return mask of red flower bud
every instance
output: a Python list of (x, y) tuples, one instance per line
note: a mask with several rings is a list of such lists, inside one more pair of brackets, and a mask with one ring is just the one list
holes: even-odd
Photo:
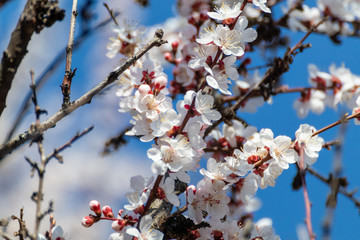
[(102, 212), (105, 217), (113, 218), (114, 216), (113, 212), (110, 206), (105, 206), (102, 208)]
[(99, 202), (95, 200), (92, 200), (89, 205), (90, 209), (91, 210), (97, 215), (101, 215), (101, 208)]
[(94, 220), (93, 218), (89, 216), (86, 216), (82, 219), (81, 224), (85, 227), (89, 227), (93, 225), (95, 221)]

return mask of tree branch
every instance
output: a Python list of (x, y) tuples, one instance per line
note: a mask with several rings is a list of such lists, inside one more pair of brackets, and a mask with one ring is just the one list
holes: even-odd
[[(42, 73), (37, 79), (35, 84), (38, 91), (41, 88), (49, 78), (53, 72), (57, 69), (62, 62), (66, 55), (66, 51), (61, 51), (46, 68)], [(17, 129), (26, 112), (30, 105), (30, 101), (32, 94), (31, 92), (28, 92), (22, 104), (15, 120), (7, 136), (6, 141), (10, 140), (13, 135)], [(108, 18), (90, 29), (81, 33), (75, 40), (74, 49), (78, 48), (84, 41), (88, 37), (95, 33), (99, 29), (103, 27), (113, 20)], [(115, 16), (119, 16), (119, 13), (116, 13)]]
[(76, 71), (76, 67), (72, 72), (71, 66), (72, 62), (72, 55), (73, 49), (74, 37), (76, 18), (78, 14), (77, 9), (77, 0), (73, 0), (70, 28), (68, 46), (67, 44), (66, 51), (66, 60), (65, 73), (61, 87), (62, 92), (63, 96), (63, 106), (69, 105), (70, 101), (70, 96), (72, 79), (74, 76)]
[(18, 22), (16, 27), (12, 33), (10, 41), (6, 49), (3, 54), (0, 66), (0, 117), (6, 106), (6, 99), (12, 84), (13, 79), (22, 60), (28, 51), (27, 52), (27, 47), (33, 34), (38, 33), (45, 27), (50, 27), (55, 22), (64, 18), (64, 11), (58, 7), (58, 2), (43, 0), (40, 1), (36, 0), (28, 0)]
[(152, 48), (156, 46), (158, 47), (167, 42), (162, 39), (163, 35), (163, 31), (160, 29), (158, 29), (155, 34), (152, 40), (145, 46), (140, 50), (133, 57), (128, 59), (123, 65), (116, 70), (112, 72), (100, 83), (81, 97), (72, 103), (68, 106), (60, 110), (52, 116), (38, 126), (37, 130), (30, 128), (25, 132), (13, 138), (0, 146), (0, 162), (6, 155), (11, 153), (12, 151), (26, 142), (30, 140), (35, 139), (45, 131), (50, 128), (54, 127), (60, 120), (78, 108), (86, 104), (90, 103), (93, 97), (106, 87), (113, 83), (122, 73), (139, 59), (147, 52)]

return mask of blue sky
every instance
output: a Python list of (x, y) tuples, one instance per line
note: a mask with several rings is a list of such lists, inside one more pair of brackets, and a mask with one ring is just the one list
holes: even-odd
[[(48, 174), (57, 171), (63, 175), (73, 175), (69, 171), (77, 166), (87, 166), (93, 170), (84, 176), (78, 168), (80, 178), (91, 179), (97, 164), (111, 166), (108, 175), (113, 177), (107, 185), (108, 191), (101, 183), (102, 179), (96, 179), (97, 191), (83, 184), (78, 184), (84, 189), (53, 187), (70, 193), (67, 198), (73, 204), (78, 203), (74, 214), (75, 222), (79, 223), (83, 215), (88, 214), (87, 201), (97, 199), (119, 208), (125, 203), (124, 192), (129, 184), (130, 176), (140, 169), (140, 174), (149, 175), (151, 160), (147, 159), (146, 152), (150, 145), (131, 139), (129, 144), (111, 157), (103, 158), (99, 156), (103, 142), (127, 125), (129, 117), (117, 112), (117, 97), (96, 97), (91, 105), (83, 107), (48, 133), (48, 151), (69, 139), (75, 132), (95, 123), (95, 130), (89, 135), (92, 141), (84, 139), (65, 153), (66, 163), (62, 167), (53, 162)], [(288, 73), (283, 75), (283, 83), (291, 87), (308, 86), (307, 64), (313, 63), (326, 73), (333, 62), (338, 66), (343, 63), (354, 73), (360, 75), (359, 62), (360, 50), (358, 38), (343, 39), (342, 45), (335, 45), (325, 36), (313, 34), (306, 40), (313, 46), (297, 56)], [(268, 217), (272, 218), (275, 229), (282, 239), (296, 239), (296, 226), (304, 221), (305, 213), (302, 191), (291, 191), (291, 182), (296, 172), (293, 166), (278, 178), (276, 186), (258, 191), (257, 195), (263, 203), (263, 207), (255, 214), (255, 218)], [(265, 104), (254, 114), (240, 114), (246, 121), (259, 129), (270, 128), (277, 135), (286, 135), (293, 137), (300, 124), (307, 123), (314, 126), (318, 129), (340, 119), (341, 107), (337, 112), (329, 108), (320, 116), (311, 113), (304, 119), (298, 119), (292, 105), (299, 94), (294, 93), (275, 96), (272, 105)], [(109, 27), (87, 41), (74, 54), (73, 65), (78, 68), (72, 91), (72, 99), (76, 99), (98, 82), (117, 64), (116, 60), (110, 60), (105, 57), (105, 48), (108, 37), (113, 36)], [(360, 234), (360, 220), (358, 212), (353, 203), (343, 196), (339, 195), (332, 232), (333, 239), (356, 239)], [(360, 142), (359, 138), (360, 128), (349, 122), (343, 154), (343, 175), (347, 177), (350, 191), (359, 186), (358, 168), (360, 158), (356, 151)], [(174, 7), (175, 1), (171, 0), (162, 1), (150, 0), (150, 7), (143, 10), (133, 6), (135, 14), (130, 18), (140, 21), (141, 25), (150, 26), (161, 23), (175, 14)], [(321, 239), (322, 233), (321, 225), (325, 212), (325, 200), (330, 188), (308, 174), (307, 179), (310, 198), (313, 204), (313, 223), (314, 231)], [(60, 67), (51, 80), (39, 94), (40, 101), (44, 104), (50, 115), (58, 110), (61, 97), (59, 87), (64, 68)], [(16, 22), (10, 17), (19, 15), (24, 2), (13, 0), (0, 11), (0, 27), (5, 33), (0, 40), (1, 51), (7, 44), (7, 40)], [(29, 181), (29, 167), (22, 163), (24, 154), (37, 154), (33, 147), (32, 153), (23, 149), (11, 159), (17, 158), (18, 165), (8, 161), (0, 171), (0, 178), (4, 182), (15, 181), (14, 178), (5, 174), (9, 169), (20, 169), (15, 166), (22, 166), (22, 181)], [(332, 168), (333, 151), (322, 150), (314, 168), (326, 176)], [(67, 17), (58, 27), (63, 31), (60, 37), (55, 30), (51, 39), (61, 38), (61, 42), (53, 42), (54, 54), (61, 50), (67, 41), (69, 19)], [(109, 224), (102, 223), (91, 229), (72, 229), (68, 228), (64, 230), (78, 235), (73, 235), (72, 239), (79, 239), (87, 233), (93, 234), (101, 229), (107, 232), (111, 231)], [(321, 135), (327, 142), (336, 138), (339, 128), (335, 128)], [(132, 156), (142, 168), (119, 165), (118, 162), (124, 162), (126, 154), (128, 161)], [(283, 30), (290, 34), (292, 47), (305, 33), (293, 33)], [(19, 132), (25, 130), (33, 120), (33, 116), (29, 113)], [(59, 211), (66, 211), (67, 205), (61, 204), (65, 199), (60, 198), (57, 205)], [(263, 65), (263, 60), (255, 55), (252, 66)], [(74, 151), (88, 149), (95, 150), (94, 159), (87, 153)], [(98, 7), (98, 20), (107, 13), (102, 7)], [(17, 197), (24, 199), (32, 194), (32, 188)], [(66, 226), (66, 217), (60, 217), (57, 222)], [(8, 187), (0, 184), (0, 192), (8, 192)], [(50, 52), (45, 52), (37, 58), (40, 62)], [(49, 186), (48, 195), (56, 197)], [(70, 4), (62, 3), (67, 10), (71, 8)], [(282, 56), (284, 48), (275, 55)], [(10, 204), (11, 198), (5, 200), (4, 204)], [(28, 84), (25, 79), (26, 85), (22, 91), (26, 91)], [(84, 163), (75, 165), (81, 159)], [(98, 236), (104, 239), (104, 232)], [(11, 117), (15, 112), (7, 112)], [(28, 77), (27, 72), (20, 76)], [(90, 159), (99, 161), (93, 164)], [(36, 183), (31, 179), (34, 188)], [(113, 1), (114, 7), (118, 1)], [(47, 65), (45, 60), (41, 65)], [(44, 30), (44, 35), (49, 33)], [(117, 170), (115, 166), (122, 168)], [(13, 214), (18, 210), (12, 210)], [(82, 180), (74, 177), (78, 181)]]

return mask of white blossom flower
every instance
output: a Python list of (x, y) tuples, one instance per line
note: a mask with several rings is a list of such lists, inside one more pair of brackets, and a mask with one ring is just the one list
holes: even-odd
[(135, 114), (137, 115), (133, 115), (133, 119), (130, 120), (130, 123), (135, 126), (131, 129), (132, 130), (126, 132), (126, 135), (131, 136), (141, 136), (140, 139), (140, 140), (144, 142), (148, 142), (154, 139), (153, 131), (150, 126), (150, 121), (144, 116), (135, 111), (136, 112)]
[(254, 168), (254, 165), (248, 163), (247, 159), (241, 158), (239, 157), (242, 156), (243, 156), (241, 151), (239, 149), (235, 149), (234, 151), (234, 155), (236, 156), (231, 156), (225, 157), (225, 163), (226, 167), (232, 171), (235, 174), (239, 176), (243, 176), (245, 175)]
[(212, 218), (219, 219), (223, 218), (229, 211), (228, 204), (230, 201), (229, 197), (226, 195), (226, 191), (224, 190), (225, 182), (220, 180), (212, 180), (206, 177), (199, 182), (198, 182), (196, 191), (195, 192), (195, 196), (193, 191), (187, 191), (188, 213), (190, 217), (200, 223), (202, 219), (202, 211), (206, 211)]
[(267, 13), (271, 13), (270, 7), (269, 9), (265, 4), (267, 1), (268, 0), (252, 0), (252, 3), (256, 6), (257, 6), (263, 11)]
[(294, 163), (295, 163), (298, 157), (297, 153), (294, 149), (290, 148), (292, 145), (292, 141), (290, 137), (284, 136), (283, 135), (277, 136), (274, 140), (274, 137), (273, 132), (269, 129), (262, 129), (260, 132), (260, 136), (262, 141), (265, 146), (269, 148), (269, 153), (274, 160), (278, 163), (280, 167), (284, 169), (288, 169), (289, 168), (289, 164)]
[(237, 181), (239, 179), (235, 179), (231, 176), (230, 176), (233, 172), (231, 169), (227, 168), (226, 164), (222, 162), (218, 162), (213, 158), (209, 158), (207, 162), (207, 169), (202, 169), (201, 168), (199, 172), (203, 175), (213, 180), (221, 180), (229, 183), (233, 183)]
[(195, 74), (193, 70), (188, 67), (188, 63), (184, 61), (181, 61), (173, 70), (173, 72), (175, 77), (175, 81), (179, 83), (183, 86), (189, 86), (192, 82), (194, 78)]
[(298, 117), (300, 118), (304, 118), (308, 115), (309, 111), (311, 111), (317, 114), (321, 114), (324, 111), (325, 107), (325, 103), (326, 95), (323, 91), (311, 89), (311, 90), (305, 92), (300, 99), (297, 99), (294, 103), (293, 107), (296, 109)]
[(141, 218), (139, 227), (140, 231), (136, 228), (135, 227), (131, 227), (126, 230), (126, 233), (135, 237), (139, 240), (162, 240), (163, 238), (163, 233), (162, 233), (158, 230), (151, 228), (153, 221), (152, 217), (148, 215), (146, 215)]
[(195, 48), (193, 52), (195, 54), (194, 55), (188, 64), (189, 67), (195, 70), (199, 70), (201, 68), (210, 69), (210, 68), (207, 62), (208, 58), (212, 61), (214, 58), (217, 52), (217, 46), (213, 45), (199, 45), (199, 46)]
[(154, 94), (147, 94), (144, 96), (139, 96), (139, 98), (135, 100), (135, 108), (139, 113), (143, 113), (146, 117), (147, 118), (153, 121), (158, 117), (159, 113), (163, 113), (172, 108), (172, 102), (171, 98), (165, 96), (164, 94), (160, 92), (159, 94), (155, 96)]
[(171, 108), (172, 109), (169, 109), (165, 112), (158, 115), (158, 118), (154, 121), (150, 123), (150, 128), (153, 130), (152, 135), (156, 137), (160, 137), (162, 136), (173, 127), (179, 124), (180, 121), (178, 115), (175, 110)]
[(160, 188), (163, 190), (167, 200), (173, 205), (177, 207), (181, 204), (180, 203), (178, 196), (174, 193), (175, 185), (175, 181), (171, 178), (169, 177), (165, 179), (165, 182), (160, 184)]
[(198, 91), (196, 95), (195, 102), (195, 108), (198, 113), (201, 114), (201, 117), (205, 124), (210, 125), (212, 125), (211, 121), (215, 121), (220, 119), (221, 118), (221, 114), (217, 111), (213, 109), (212, 109), (214, 105), (214, 99), (211, 95), (205, 94), (202, 93), (202, 91)]
[(144, 83), (149, 84), (157, 77), (163, 74), (163, 70), (161, 66), (158, 62), (153, 60), (148, 56), (143, 60), (143, 61), (139, 63), (140, 65), (139, 67), (133, 68), (130, 69), (130, 73), (132, 76), (134, 80), (135, 85), (139, 85)]
[(165, 174), (168, 169), (173, 172), (179, 171), (185, 165), (193, 163), (192, 157), (195, 156), (195, 152), (188, 141), (184, 135), (178, 134), (175, 139), (167, 138), (169, 137), (164, 137), (158, 140), (158, 145), (154, 145), (153, 148), (149, 149), (147, 152), (148, 157), (154, 161), (151, 168), (154, 174), (158, 174), (162, 175)]
[[(311, 135), (317, 130), (314, 127), (307, 124), (302, 124), (295, 134), (296, 135), (296, 139), (295, 141), (298, 146), (304, 150), (304, 167), (308, 166), (306, 165), (311, 165), (315, 163), (318, 157), (318, 153), (322, 148), (322, 144), (323, 146), (324, 142), (323, 138), (319, 137), (318, 135), (314, 136)], [(302, 159), (298, 158), (298, 162)]]
[(203, 138), (205, 129), (206, 128), (202, 126), (205, 125), (199, 121), (195, 121), (197, 122), (190, 123), (188, 122), (187, 126), (188, 126), (187, 130), (189, 141), (193, 148), (196, 149), (202, 149), (206, 147), (206, 143)]
[(252, 229), (251, 234), (251, 239), (256, 239), (273, 240), (280, 240), (280, 237), (277, 235), (275, 235), (272, 225), (272, 220), (269, 218), (262, 218), (255, 223), (255, 227)]
[(231, 95), (231, 93), (228, 89), (228, 84), (232, 83), (231, 82), (228, 78), (228, 76), (224, 73), (225, 72), (220, 70), (219, 66), (216, 65), (213, 69), (209, 72), (210, 74), (206, 76), (206, 80), (208, 85), (213, 88), (218, 89), (219, 89), (220, 92), (227, 95)]
[[(241, 7), (241, 3), (240, 2), (238, 3), (233, 5), (233, 7), (230, 7), (230, 5), (223, 3), (221, 7), (219, 8), (215, 7), (215, 12), (209, 12), (207, 13), (209, 17), (214, 19), (223, 21), (221, 20), (231, 19), (235, 18), (239, 16), (241, 12), (240, 7)], [(230, 23), (232, 23), (231, 21)], [(228, 22), (227, 24), (229, 24)]]

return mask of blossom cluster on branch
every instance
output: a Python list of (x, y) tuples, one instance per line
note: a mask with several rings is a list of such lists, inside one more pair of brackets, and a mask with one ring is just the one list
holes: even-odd
[[(112, 228), (116, 231), (109, 239), (169, 239), (174, 238), (167, 230), (167, 222), (183, 214), (190, 223), (183, 239), (262, 239), (271, 240), (280, 239), (273, 229), (270, 218), (255, 222), (251, 214), (258, 209), (258, 201), (254, 196), (259, 188), (274, 187), (280, 174), (292, 164), (298, 164), (301, 170), (315, 163), (325, 143), (313, 126), (302, 124), (294, 134), (274, 136), (272, 129), (257, 129), (237, 119), (235, 113), (225, 114), (232, 107), (222, 102), (224, 95), (235, 95), (229, 103), (246, 95), (246, 99), (241, 102), (239, 110), (253, 112), (265, 101), (272, 101), (271, 96), (265, 94), (275, 95), (275, 86), (278, 82), (267, 81), (257, 72), (251, 77), (238, 66), (247, 65), (252, 59), (245, 57), (257, 43), (259, 33), (254, 28), (252, 19), (271, 13), (266, 0), (238, 1), (178, 0), (179, 22), (169, 24), (172, 28), (166, 34), (169, 45), (148, 54), (134, 64), (120, 76), (118, 94), (119, 99), (119, 112), (130, 112), (132, 128), (126, 135), (139, 137), (142, 142), (154, 142), (146, 156), (152, 160), (151, 172), (158, 177), (145, 178), (137, 175), (130, 180), (132, 191), (126, 195), (129, 203), (115, 216), (107, 205), (101, 211), (99, 202), (90, 202), (90, 209), (95, 213), (85, 217), (82, 222), (86, 228), (98, 221), (107, 219), (113, 221)], [(310, 110), (320, 114), (326, 105), (336, 108), (339, 103), (346, 103), (356, 115), (360, 110), (360, 78), (344, 67), (330, 66), (330, 73), (320, 72), (315, 65), (309, 65), (311, 87), (299, 90), (301, 97), (294, 104), (299, 117), (305, 117)], [(290, 5), (287, 16), (287, 24), (291, 29), (309, 31), (318, 24), (318, 30), (332, 36), (338, 33), (352, 35), (355, 31), (348, 28), (348, 23), (359, 19), (359, 3), (352, 1), (330, 1), (320, 0), (317, 7), (311, 8), (296, 2), (296, 8)], [(122, 56), (120, 63), (139, 49), (146, 34), (144, 29), (129, 21), (124, 21), (113, 27), (116, 37), (107, 45), (108, 57)], [(169, 217), (158, 222), (149, 210), (156, 198), (178, 208), (178, 212), (168, 211)], [(204, 176), (197, 184), (192, 185), (189, 171), (197, 171)], [(224, 121), (223, 126), (213, 128), (207, 135), (206, 130), (220, 119)], [(164, 71), (164, 65), (172, 67), (172, 81)], [(207, 161), (206, 168), (200, 168), (200, 161)], [(178, 187), (180, 182), (186, 184), (185, 188)], [(359, 123), (359, 116), (355, 115), (355, 123)]]

